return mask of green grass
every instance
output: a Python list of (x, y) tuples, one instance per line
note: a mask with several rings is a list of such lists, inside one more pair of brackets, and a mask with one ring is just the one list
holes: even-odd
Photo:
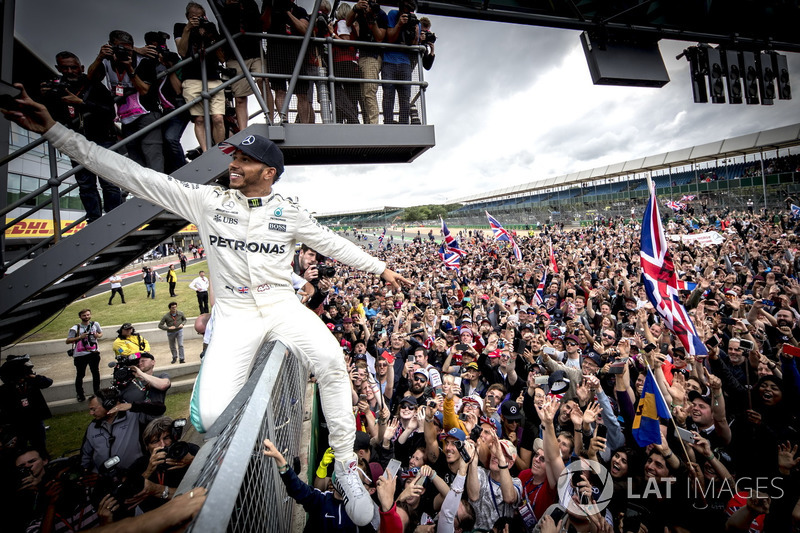
[[(51, 427), (47, 432), (47, 448), (52, 458), (56, 458), (80, 448), (87, 428), (92, 419), (88, 412), (88, 402), (85, 409), (79, 412), (56, 416), (44, 422)], [(166, 403), (167, 409), (165, 415), (175, 419), (189, 417), (189, 407), (191, 391), (170, 394), (169, 392), (166, 397)]]
[[(156, 299), (146, 298), (146, 288), (140, 278), (135, 278), (139, 281), (123, 287), (127, 303), (122, 305), (118, 294), (115, 298), (112, 306), (108, 305), (109, 292), (77, 300), (36, 326), (31, 328), (28, 332), (36, 332), (24, 340), (28, 342), (66, 338), (69, 329), (79, 322), (78, 312), (86, 307), (92, 309), (92, 319), (102, 326), (119, 325), (126, 322), (136, 323), (158, 321), (168, 310), (167, 304), (173, 300), (178, 302), (178, 309), (184, 312), (187, 317), (198, 315), (198, 307), (195, 292), (188, 288), (188, 284), (197, 276), (200, 270), (208, 271), (207, 262), (203, 261), (187, 266), (187, 273), (181, 273), (179, 265), (175, 267), (179, 275), (176, 288), (177, 298), (169, 297), (169, 284), (165, 281), (156, 283)], [(167, 275), (160, 273), (165, 280)]]

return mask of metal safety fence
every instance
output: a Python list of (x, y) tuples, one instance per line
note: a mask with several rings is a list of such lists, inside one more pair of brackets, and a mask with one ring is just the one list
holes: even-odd
[(205, 436), (206, 440), (178, 489), (178, 493), (188, 492), (193, 487), (204, 487), (209, 490), (203, 507), (189, 528), (190, 532), (287, 532), (292, 530), (294, 502), (287, 495), (274, 462), (263, 455), (263, 440), (268, 437), (292, 465), (300, 450), (305, 392), (308, 374), (303, 364), (281, 342), (269, 341), (260, 347), (249, 379), (244, 387)]

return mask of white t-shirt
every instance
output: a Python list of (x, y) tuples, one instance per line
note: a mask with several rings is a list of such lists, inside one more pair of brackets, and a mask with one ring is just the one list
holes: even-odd
[(113, 275), (109, 277), (110, 286), (112, 289), (121, 287), (121, 282), (122, 278), (117, 275)]

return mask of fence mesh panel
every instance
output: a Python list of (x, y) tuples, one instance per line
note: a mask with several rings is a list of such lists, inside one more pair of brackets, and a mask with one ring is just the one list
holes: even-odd
[(203, 509), (192, 525), (191, 532), (212, 531), (223, 515), (228, 517), (226, 529), (231, 532), (289, 532), (292, 526), (293, 501), (288, 496), (273, 461), (262, 454), (262, 441), (269, 437), (292, 465), (301, 445), (304, 401), (307, 373), (305, 367), (279, 343), (269, 342), (260, 349), (250, 379), (259, 381), (250, 398), (237, 411), (216, 439), (207, 443), (201, 453), (209, 452), (193, 486), (205, 486), (209, 492)]

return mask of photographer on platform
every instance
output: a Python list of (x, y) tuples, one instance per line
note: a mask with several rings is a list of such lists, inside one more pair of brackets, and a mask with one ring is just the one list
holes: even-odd
[[(418, 20), (414, 12), (417, 6), (415, 0), (400, 0), (399, 9), (390, 11), (387, 16), (389, 28), (386, 32), (386, 42), (410, 46), (419, 44), (419, 25)], [(405, 85), (384, 84), (382, 102), (384, 124), (391, 124), (395, 123), (410, 124), (410, 100), (411, 86)], [(385, 80), (412, 81), (412, 64), (410, 52), (387, 50), (383, 55), (382, 78)], [(397, 123), (394, 119), (395, 92), (399, 102), (399, 111)]]
[[(387, 16), (375, 0), (358, 0), (346, 17), (345, 21), (347, 26), (353, 27), (357, 26), (358, 30), (353, 40), (362, 42), (379, 43), (385, 41), (388, 24)], [(366, 79), (379, 79), (381, 70), (382, 54), (380, 49), (369, 47), (359, 47), (358, 52), (358, 65), (362, 76)], [(363, 120), (364, 124), (379, 124), (379, 110), (377, 98), (378, 83), (364, 83), (363, 88), (363, 97), (364, 101)]]
[[(61, 74), (60, 78), (42, 83), (41, 91), (44, 102), (55, 119), (70, 128), (83, 134), (90, 140), (104, 147), (109, 147), (116, 142), (116, 131), (114, 126), (115, 110), (113, 98), (108, 89), (98, 80), (91, 80), (84, 72), (84, 67), (76, 55), (68, 51), (62, 51), (56, 55), (56, 68)], [(87, 224), (101, 217), (104, 208), (107, 213), (122, 203), (123, 199), (120, 188), (84, 168), (74, 174), (79, 187), (79, 195), (87, 216)], [(97, 189), (98, 178), (103, 194), (102, 202)], [(78, 162), (72, 161), (73, 167), (77, 166)]]
[[(117, 104), (117, 114), (122, 125), (122, 136), (128, 137), (142, 130), (160, 118), (162, 111), (157, 92), (150, 89), (155, 85), (152, 64), (158, 62), (155, 47), (150, 45), (140, 49), (135, 49), (133, 38), (130, 33), (120, 30), (115, 30), (109, 33), (108, 43), (102, 46), (97, 57), (88, 70), (88, 77), (93, 80), (101, 80), (105, 78)], [(142, 165), (160, 172), (164, 171), (163, 142), (161, 128), (155, 128), (143, 136), (127, 144), (126, 147), (129, 158)], [(139, 56), (150, 60), (140, 61)]]
[[(219, 63), (225, 60), (223, 50), (219, 47), (212, 53), (206, 53), (206, 48), (214, 44), (220, 39), (216, 26), (207, 19), (205, 9), (199, 3), (189, 2), (186, 8), (187, 23), (175, 23), (173, 33), (179, 55), (184, 59), (195, 56), (195, 60), (182, 68), (183, 83), (182, 81), (183, 97), (187, 103), (200, 96), (203, 91), (201, 60), (205, 62), (208, 92), (222, 84), (219, 73)], [(224, 117), (225, 113), (225, 97), (223, 91), (219, 91), (208, 101), (212, 136), (211, 140), (206, 139), (205, 122), (202, 101), (192, 106), (190, 110), (196, 136), (202, 152), (225, 139)]]

